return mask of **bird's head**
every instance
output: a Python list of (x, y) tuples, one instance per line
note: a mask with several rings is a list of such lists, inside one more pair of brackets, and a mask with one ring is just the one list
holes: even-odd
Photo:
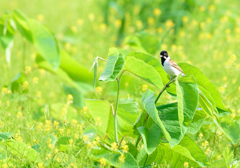
[(163, 51), (165, 50), (161, 51), (160, 56), (161, 59), (167, 59), (169, 56), (167, 52), (168, 51)]

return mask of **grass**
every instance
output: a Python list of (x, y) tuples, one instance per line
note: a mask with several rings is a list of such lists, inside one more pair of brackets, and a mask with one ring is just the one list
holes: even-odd
[[(57, 77), (46, 71), (37, 69), (34, 60), (36, 54), (34, 48), (28, 42), (24, 51), (24, 41), (18, 33), (15, 38), (10, 67), (7, 63), (4, 56), (4, 51), (0, 49), (0, 70), (1, 74), (0, 83), (0, 89), (10, 83), (14, 76), (21, 71), (27, 73), (28, 93), (24, 94), (5, 94), (3, 89), (0, 98), (0, 132), (13, 132), (14, 138), (31, 146), (42, 142), (42, 138), (52, 134), (57, 137), (67, 136), (73, 139), (72, 145), (80, 145), (77, 151), (70, 151), (65, 154), (60, 152), (48, 145), (44, 147), (49, 154), (42, 163), (35, 164), (27, 159), (9, 154), (6, 159), (0, 160), (0, 164), (6, 167), (43, 167), (51, 158), (55, 161), (48, 166), (53, 167), (65, 166), (72, 167), (90, 167), (94, 163), (87, 154), (87, 146), (77, 140), (82, 137), (82, 132), (92, 121), (87, 112), (87, 108), (76, 109), (68, 105), (71, 100), (64, 92), (62, 88), (62, 81)], [(170, 32), (155, 55), (156, 58), (161, 50), (167, 50), (174, 62), (187, 62), (199, 68), (218, 88), (225, 104), (232, 110), (232, 120), (239, 120), (240, 112), (240, 85), (240, 59), (239, 55), (240, 51), (239, 45), (240, 39), (240, 19), (238, 10), (239, 2), (233, 1), (228, 3), (219, 1), (205, 2), (196, 1), (195, 6), (189, 11), (185, 13), (178, 31)], [(48, 27), (56, 36), (60, 43), (60, 47), (66, 49), (72, 56), (76, 60), (90, 69), (95, 57), (99, 56), (107, 59), (108, 47), (115, 46), (119, 25), (119, 17), (114, 11), (110, 9), (109, 26), (103, 23), (104, 18), (101, 6), (104, 2), (86, 1), (78, 1), (74, 0), (70, 2), (53, 0), (49, 1), (35, 1), (30, 3), (23, 0), (13, 0), (11, 1), (1, 1), (0, 10), (0, 17), (6, 10), (10, 11), (17, 8), (24, 12), (30, 18), (37, 19)], [(219, 129), (212, 123), (206, 121), (204, 125), (194, 138), (209, 157), (210, 162), (220, 160), (231, 147), (228, 138), (220, 133)], [(144, 30), (153, 34), (160, 40), (165, 34), (171, 25), (171, 20), (159, 23), (155, 20), (159, 17), (153, 12), (154, 6), (149, 9), (148, 18), (139, 18), (137, 11), (138, 6), (134, 5), (131, 10), (125, 12), (126, 20), (125, 36), (131, 35), (136, 32)], [(154, 87), (140, 81), (126, 76), (121, 82), (120, 97), (133, 97), (140, 100), (146, 89)], [(98, 82), (97, 89), (87, 94), (87, 98), (107, 99), (114, 103), (116, 83), (108, 84)], [(158, 101), (164, 104), (175, 100), (165, 93)], [(66, 39), (66, 33), (70, 29), (73, 33), (75, 38)], [(105, 63), (99, 62), (99, 74), (104, 69)], [(123, 43), (119, 48), (132, 50), (127, 44)], [(235, 158), (240, 159), (239, 148), (235, 152)], [(26, 72), (25, 66), (31, 66), (31, 72)], [(40, 79), (37, 83), (33, 81), (34, 76)], [(26, 53), (26, 58), (23, 62), (23, 53)], [(141, 23), (138, 19), (147, 20)], [(75, 158), (71, 159), (72, 154)]]

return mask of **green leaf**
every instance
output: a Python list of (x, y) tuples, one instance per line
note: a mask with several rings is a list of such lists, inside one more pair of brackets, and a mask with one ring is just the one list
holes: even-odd
[(70, 145), (69, 144), (69, 140), (72, 138), (68, 137), (60, 137), (57, 142), (56, 145), (60, 151), (65, 151), (71, 149)]
[(119, 99), (118, 114), (117, 116), (118, 120), (118, 124), (119, 130), (122, 135), (127, 135), (134, 132), (133, 128), (135, 123), (139, 115), (139, 105), (137, 101), (133, 99), (129, 98), (121, 98), (123, 99)]
[(79, 63), (70, 56), (66, 51), (62, 50), (60, 52), (61, 59), (61, 63), (60, 68), (66, 72), (70, 78), (72, 78), (74, 81), (89, 82), (89, 83), (92, 82), (93, 78), (93, 74), (89, 72), (87, 68)]
[(0, 135), (0, 141), (5, 140), (6, 141), (7, 140), (11, 137), (12, 133), (13, 132), (1, 132)]
[(159, 145), (157, 149), (158, 153), (158, 154), (155, 160), (156, 162), (157, 160), (158, 164), (165, 164), (167, 163), (169, 167), (184, 167), (184, 162), (188, 162), (189, 163), (189, 167), (197, 167), (202, 166), (200, 167), (205, 167), (209, 165), (209, 163), (206, 156), (201, 149), (195, 142), (188, 137), (187, 136), (183, 138), (180, 144), (175, 146), (172, 149), (169, 144), (165, 144)]
[(12, 139), (7, 141), (6, 142), (6, 143), (8, 151), (15, 155), (25, 158), (31, 161), (36, 162), (40, 161), (40, 157), (39, 153), (32, 148), (26, 144), (22, 142), (13, 140)]
[(78, 107), (76, 108), (81, 108), (85, 105), (84, 101), (84, 97), (83, 93), (82, 93), (77, 89), (74, 87), (68, 86), (63, 84), (63, 89), (64, 91), (67, 95), (70, 94), (73, 96), (73, 106)]
[(11, 85), (11, 90), (14, 92), (18, 92), (23, 91), (27, 92), (29, 90), (27, 89), (23, 90), (22, 87), (23, 83), (26, 81), (26, 77), (24, 73), (20, 72), (22, 73), (18, 73), (12, 80)]
[(162, 134), (160, 128), (155, 124), (153, 125), (152, 125), (150, 129), (149, 129), (145, 127), (144, 126), (140, 127), (137, 128), (142, 137), (144, 143), (144, 147), (147, 153), (150, 154), (156, 149), (160, 142)]
[(96, 100), (86, 99), (85, 101), (86, 105), (88, 108), (89, 112), (95, 121), (100, 120), (101, 124), (97, 129), (98, 129), (100, 134), (103, 136), (107, 136), (107, 138), (109, 141), (114, 140), (115, 136), (114, 131), (114, 120), (111, 106), (109, 102), (107, 101), (100, 100)]
[(136, 147), (134, 147), (136, 146), (131, 143), (129, 141), (127, 144), (129, 148), (128, 152), (135, 158), (136, 158), (138, 151)]
[(104, 70), (101, 75), (99, 79), (101, 81), (107, 82), (108, 81), (114, 81), (117, 77), (122, 69), (124, 65), (124, 57), (122, 53), (119, 54), (118, 50), (115, 48), (110, 48), (109, 50), (107, 62)]
[[(145, 62), (147, 60), (144, 60), (150, 56), (140, 53), (130, 53), (125, 57), (125, 68), (132, 73), (146, 81), (150, 83), (159, 88), (162, 88), (163, 86), (162, 80), (160, 75), (158, 72), (152, 65)], [(135, 55), (139, 54), (139, 56), (138, 57)], [(131, 54), (132, 54), (134, 55), (132, 56)], [(140, 56), (141, 54), (141, 58)]]
[[(206, 95), (207, 95), (208, 92), (206, 90), (205, 94), (201, 91), (205, 89), (201, 88), (199, 91), (199, 103), (205, 113), (211, 117), (214, 117), (213, 110), (214, 112), (214, 104), (213, 106), (212, 102), (210, 102)], [(210, 96), (209, 94), (208, 96)]]
[(197, 81), (197, 84), (202, 87), (211, 94), (211, 96), (215, 102), (217, 107), (220, 109), (222, 109), (224, 111), (230, 111), (230, 109), (227, 109), (224, 105), (223, 103), (220, 95), (213, 83), (211, 83), (207, 77), (197, 68), (193, 66), (186, 63), (181, 63), (177, 64), (179, 65), (186, 75), (193, 75)]
[(30, 26), (30, 29), (32, 33), (33, 39), (33, 43), (37, 49), (38, 51), (45, 60), (50, 63), (54, 70), (58, 69), (60, 65), (60, 59), (59, 48), (57, 42), (55, 38), (49, 30), (41, 24), (34, 20), (29, 20), (28, 22)]
[(96, 149), (92, 149), (91, 152), (92, 153), (94, 158), (97, 159), (104, 158), (112, 165), (116, 167), (127, 168), (131, 167), (132, 168), (138, 168), (138, 165), (136, 161), (132, 155), (128, 152), (129, 153), (124, 153), (124, 157), (125, 157), (124, 163), (120, 162), (119, 157), (123, 154), (119, 151), (110, 151), (106, 149), (101, 147), (102, 148)]
[(176, 83), (178, 83), (176, 85), (178, 104), (178, 117), (180, 125), (180, 127), (182, 127), (182, 123), (185, 127), (189, 126), (192, 120), (194, 115), (197, 108), (199, 96), (198, 91), (197, 83), (194, 77), (192, 76), (184, 76), (180, 78), (179, 78)]
[(218, 122), (214, 119), (215, 124), (219, 127), (222, 128), (223, 133), (227, 135), (226, 136), (230, 139), (233, 144), (237, 144), (239, 142), (240, 138), (240, 134), (238, 133), (240, 129), (240, 125), (237, 121), (232, 119), (231, 116), (232, 115), (229, 115), (221, 118), (219, 118), (219, 122)]
[(188, 126), (187, 133), (196, 134), (199, 130), (203, 124), (204, 121), (207, 115), (206, 114), (203, 110), (196, 110), (196, 111), (192, 120), (191, 124)]
[(7, 158), (7, 154), (3, 147), (1, 145), (0, 147), (0, 160)]
[(24, 38), (26, 38), (29, 42), (33, 43), (33, 39), (31, 31), (28, 23), (28, 19), (21, 11), (17, 9), (18, 10), (14, 10), (12, 13), (12, 15), (18, 30)]
[(93, 140), (94, 139), (97, 132), (97, 129), (95, 127), (95, 125), (94, 127), (91, 123), (84, 131), (82, 135), (85, 136), (83, 135), (87, 135), (90, 140)]
[(169, 134), (164, 126), (164, 125), (158, 115), (158, 112), (155, 106), (155, 99), (154, 92), (148, 89), (144, 95), (142, 99), (142, 104), (143, 106), (146, 110), (149, 115), (160, 128), (162, 132), (165, 136), (168, 141), (170, 141), (171, 138)]

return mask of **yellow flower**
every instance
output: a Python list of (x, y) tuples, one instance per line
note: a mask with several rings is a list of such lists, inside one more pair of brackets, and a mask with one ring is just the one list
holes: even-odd
[(70, 139), (69, 142), (70, 145), (74, 144), (73, 143), (73, 139)]
[(17, 114), (17, 118), (22, 118), (23, 114), (22, 112), (18, 112)]
[(212, 3), (209, 7), (209, 11), (213, 12), (214, 10), (215, 12), (215, 7)]
[(118, 146), (116, 142), (113, 142), (111, 145), (111, 149), (115, 151), (117, 151)]
[(55, 121), (53, 123), (54, 127), (58, 128), (59, 122)]
[(88, 143), (87, 146), (88, 149), (92, 148), (92, 144), (90, 143)]
[(78, 19), (77, 19), (76, 23), (81, 26), (84, 24), (84, 20), (80, 18)]
[(185, 32), (184, 31), (180, 31), (179, 35), (182, 37), (186, 36), (185, 35)]
[(165, 22), (165, 26), (168, 28), (170, 28), (174, 26), (174, 22), (172, 20), (168, 20)]
[(33, 84), (37, 84), (39, 80), (39, 78), (37, 77), (33, 77), (32, 81), (33, 79)]
[(89, 135), (84, 135), (83, 138), (83, 140), (86, 144), (89, 140)]
[(187, 168), (189, 167), (189, 163), (188, 162), (184, 162), (184, 167)]
[(64, 45), (65, 50), (69, 51), (71, 48), (71, 44), (68, 42), (67, 41)]
[(202, 132), (201, 134), (200, 132), (198, 136), (200, 137), (198, 138), (200, 138), (204, 137), (203, 136)]
[(44, 167), (43, 163), (38, 163), (38, 168), (44, 168)]
[(8, 166), (5, 162), (2, 166), (2, 168), (8, 168)]
[(161, 10), (159, 8), (155, 8), (153, 11), (153, 12), (155, 16), (159, 16), (161, 14)]
[(102, 92), (102, 87), (98, 87), (100, 86), (96, 87), (96, 91), (98, 95), (99, 94)]
[(183, 16), (182, 19), (183, 23), (187, 23), (189, 21), (189, 17), (187, 16)]
[(143, 28), (143, 24), (141, 20), (137, 20), (136, 22), (136, 26), (138, 29), (142, 29)]
[(208, 147), (206, 151), (205, 150), (205, 154), (207, 154), (211, 151), (209, 147)]
[(37, 98), (41, 98), (41, 91), (36, 91), (35, 95)]
[(235, 54), (233, 54), (230, 56), (233, 62), (236, 61), (237, 58)]
[(158, 27), (157, 30), (158, 33), (162, 33), (163, 32), (163, 28), (162, 27)]
[(209, 145), (208, 141), (204, 141), (202, 144), (202, 147), (205, 148)]
[(26, 66), (25, 69), (25, 74), (30, 74), (31, 72), (31, 67), (30, 66)]
[(8, 93), (8, 89), (5, 87), (3, 87), (2, 90), (2, 94), (4, 95)]
[(24, 90), (27, 89), (27, 88), (29, 84), (27, 81), (24, 81), (22, 85), (22, 89)]
[(219, 154), (217, 157), (217, 160), (221, 160), (222, 158), (221, 154), (220, 156)]
[(60, 128), (59, 131), (60, 134), (63, 134), (64, 130), (65, 129)]
[(107, 25), (105, 23), (101, 23), (100, 25), (100, 29), (103, 31), (105, 31), (107, 29)]
[(72, 32), (76, 34), (78, 31), (78, 30), (77, 26), (71, 26), (70, 29)]
[(77, 168), (77, 167), (74, 163), (70, 163), (70, 164), (73, 168)]
[(84, 113), (88, 111), (88, 109), (85, 105), (83, 108), (83, 111)]
[(6, 103), (7, 108), (8, 107), (10, 106), (10, 102), (8, 100)]
[(48, 146), (51, 150), (53, 148), (53, 144), (51, 143), (49, 143)]
[(68, 103), (72, 103), (74, 98), (73, 97), (71, 94), (68, 94), (67, 97), (67, 101)]
[(71, 134), (71, 129), (67, 129), (67, 134)]
[(118, 19), (116, 20), (115, 20), (114, 24), (116, 28), (117, 28), (121, 27), (122, 23), (123, 22), (119, 19)]
[(199, 9), (201, 12), (205, 11), (205, 7), (204, 6), (200, 6)]
[(129, 149), (128, 145), (123, 145), (122, 147), (122, 151), (125, 153), (127, 153)]
[(99, 160), (101, 166), (106, 166), (106, 159), (102, 158)]
[(95, 139), (98, 143), (100, 140), (100, 139), (97, 135), (97, 137), (95, 137)]
[(88, 16), (88, 18), (90, 21), (94, 21), (95, 17), (96, 16), (92, 13), (91, 12)]
[(146, 91), (148, 89), (148, 85), (147, 84), (143, 84), (142, 87), (142, 91)]
[(124, 163), (125, 159), (124, 155), (123, 154), (119, 157), (119, 161), (123, 163)]
[(76, 124), (77, 126), (78, 121), (76, 119), (72, 119), (71, 122), (71, 124), (75, 126)]
[(37, 20), (41, 22), (45, 21), (44, 20), (44, 18), (43, 14), (38, 14), (37, 16)]
[(98, 142), (97, 144), (97, 141), (92, 141), (93, 146), (97, 146)]

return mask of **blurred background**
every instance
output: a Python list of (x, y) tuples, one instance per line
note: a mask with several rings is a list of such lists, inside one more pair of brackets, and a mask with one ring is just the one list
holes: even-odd
[[(94, 90), (92, 86), (93, 73), (88, 71), (91, 67), (96, 57), (101, 57), (106, 59), (109, 47), (115, 47), (125, 54), (131, 51), (138, 51), (145, 52), (159, 59), (160, 50), (167, 50), (175, 62), (186, 62), (199, 68), (217, 87), (224, 101), (225, 105), (231, 109), (233, 119), (240, 114), (240, 77), (240, 63), (239, 59), (240, 47), (240, 1), (236, 0), (223, 1), (219, 0), (202, 1), (198, 0), (150, 0), (146, 1), (140, 0), (136, 1), (124, 0), (88, 0), (82, 1), (76, 0), (64, 1), (54, 0), (48, 1), (36, 0), (32, 1), (20, 0), (14, 0), (8, 1), (0, 0), (0, 16), (15, 9), (19, 9), (29, 18), (34, 19), (48, 27), (57, 39), (60, 49), (64, 50), (85, 70), (74, 72), (76, 79), (68, 73), (69, 76), (80, 82), (79, 86), (83, 90), (78, 100), (75, 104), (76, 109), (71, 109), (71, 115), (67, 120), (77, 118), (79, 122), (84, 121), (84, 116), (74, 115), (87, 111), (84, 102), (84, 98), (108, 99), (110, 102), (114, 102), (116, 95), (116, 82), (107, 83), (97, 82), (97, 86)], [(23, 129), (24, 126), (17, 126), (12, 123), (20, 119), (28, 124), (44, 122), (45, 112), (41, 112), (47, 105), (51, 106), (49, 118), (58, 118), (61, 126), (61, 119), (58, 114), (62, 106), (56, 103), (66, 103), (68, 93), (74, 94), (75, 90), (69, 91), (60, 77), (46, 70), (37, 68), (39, 66), (36, 62), (37, 53), (32, 44), (26, 43), (19, 33), (15, 33), (10, 66), (6, 61), (4, 49), (0, 46), (0, 88), (7, 86), (19, 72), (26, 73), (23, 83), (27, 80), (28, 93), (23, 96), (22, 93), (13, 95), (4, 96), (6, 90), (2, 89), (0, 106), (5, 108), (1, 112), (3, 116), (0, 122), (4, 123), (1, 128), (6, 131), (19, 132), (17, 130), (26, 131), (22, 138), (32, 143), (34, 136), (32, 140), (27, 140), (30, 133)], [(153, 88), (156, 92), (160, 91), (129, 74), (125, 74), (121, 81), (120, 97), (132, 97), (140, 101), (147, 88)], [(165, 92), (159, 101), (162, 104), (176, 101)], [(105, 63), (99, 60), (98, 77), (104, 69)]]

